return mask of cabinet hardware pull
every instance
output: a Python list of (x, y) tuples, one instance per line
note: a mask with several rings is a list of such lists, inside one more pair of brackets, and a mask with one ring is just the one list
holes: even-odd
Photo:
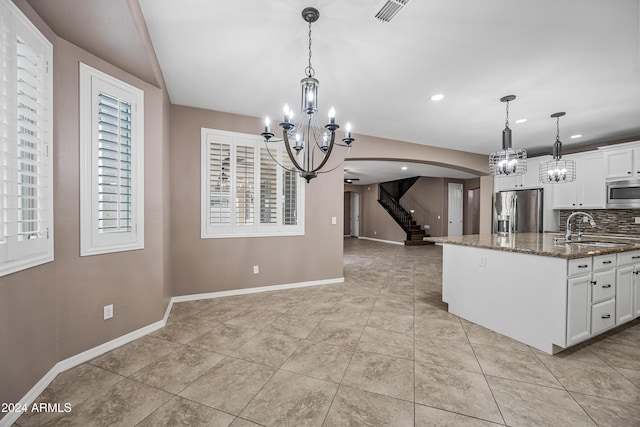
[(611, 284), (608, 284), (606, 285), (601, 286), (604, 288), (611, 288)]
[(611, 316), (609, 314), (607, 314), (603, 316), (602, 315), (602, 319), (609, 319)]
[(603, 261), (603, 264), (610, 264), (613, 262), (611, 261)]
[(593, 285), (596, 285), (597, 283), (597, 281), (591, 281), (589, 282)]
[(638, 256), (633, 256), (630, 258), (635, 259), (640, 259), (640, 255), (636, 255)]
[(587, 265), (578, 265), (578, 268), (586, 268), (589, 266)]

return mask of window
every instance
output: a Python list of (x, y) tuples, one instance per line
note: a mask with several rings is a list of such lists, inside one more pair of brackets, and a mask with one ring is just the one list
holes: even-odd
[(270, 154), (260, 137), (242, 134), (203, 128), (201, 134), (202, 179), (201, 186), (201, 199), (202, 211), (201, 238), (249, 237), (291, 235), (304, 235), (304, 188), (298, 173), (283, 168), (276, 163), (271, 155), (282, 165), (288, 168), (292, 166), (285, 149), (278, 143), (271, 142), (269, 146)]
[(10, 1), (0, 0), (0, 116), (0, 172), (2, 179), (0, 189), (0, 276), (45, 263), (53, 260), (52, 126), (52, 46), (44, 37)]
[(80, 148), (81, 170), (81, 256), (140, 249), (144, 247), (143, 142), (144, 100), (142, 91), (84, 64), (80, 64)]

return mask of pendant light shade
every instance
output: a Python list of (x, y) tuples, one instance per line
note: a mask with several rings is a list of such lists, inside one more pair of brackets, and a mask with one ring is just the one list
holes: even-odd
[(505, 128), (502, 133), (502, 150), (492, 153), (489, 158), (489, 171), (492, 176), (512, 176), (525, 174), (527, 170), (527, 162), (526, 164), (527, 155), (526, 150), (522, 149), (512, 148), (512, 132), (509, 126), (509, 102), (515, 100), (516, 95), (509, 95), (501, 98), (500, 101), (506, 103), (506, 117)]
[(576, 163), (572, 160), (564, 160), (561, 153), (562, 147), (562, 143), (559, 138), (559, 118), (565, 115), (565, 112), (559, 112), (551, 115), (550, 117), (556, 119), (556, 123), (557, 131), (556, 140), (553, 146), (553, 159), (550, 161), (544, 162), (540, 164), (539, 175), (540, 182), (544, 184), (556, 184), (574, 182), (576, 175)]

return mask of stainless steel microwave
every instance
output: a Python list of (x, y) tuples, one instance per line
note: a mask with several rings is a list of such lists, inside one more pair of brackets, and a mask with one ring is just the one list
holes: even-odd
[(640, 208), (640, 179), (626, 179), (628, 180), (613, 181), (607, 182), (607, 195), (606, 204), (607, 208)]

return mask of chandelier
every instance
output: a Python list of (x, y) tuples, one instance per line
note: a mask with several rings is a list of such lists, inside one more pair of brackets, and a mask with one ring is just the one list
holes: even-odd
[[(271, 140), (274, 135), (271, 131), (269, 116), (266, 117), (264, 131), (261, 135), (265, 141), (265, 145), (272, 159), (286, 170), (297, 171), (308, 182), (320, 173), (326, 173), (335, 170), (339, 165), (329, 170), (321, 170), (326, 166), (335, 145), (345, 147), (349, 150), (353, 141), (350, 124), (347, 122), (345, 136), (342, 140), (342, 144), (335, 142), (335, 131), (340, 128), (335, 119), (335, 109), (331, 107), (328, 113), (328, 123), (323, 126), (319, 125), (317, 114), (318, 110), (318, 91), (319, 81), (314, 77), (315, 71), (311, 64), (312, 51), (311, 24), (319, 19), (319, 11), (312, 7), (307, 7), (302, 12), (302, 17), (308, 24), (309, 29), (308, 56), (308, 65), (305, 69), (306, 77), (301, 80), (302, 93), (300, 119), (297, 124), (294, 120), (294, 112), (285, 104), (284, 108), (284, 121), (278, 124), (282, 129), (283, 140)], [(269, 149), (270, 142), (283, 142), (289, 157), (294, 168), (289, 169), (278, 162)]]
[(539, 175), (540, 182), (544, 184), (551, 183), (566, 183), (575, 181), (576, 169), (576, 163), (572, 160), (563, 160), (561, 152), (562, 148), (562, 143), (559, 138), (559, 118), (565, 115), (565, 112), (559, 112), (551, 115), (550, 117), (556, 119), (556, 123), (557, 133), (555, 142), (553, 146), (553, 160), (544, 162), (540, 164)]
[(502, 150), (492, 153), (489, 158), (489, 170), (491, 175), (497, 176), (523, 175), (527, 170), (527, 162), (526, 164), (527, 154), (525, 149), (516, 149), (512, 148), (512, 135), (509, 126), (509, 102), (515, 100), (516, 95), (506, 95), (499, 100), (506, 103), (506, 117), (505, 128), (502, 133)]

